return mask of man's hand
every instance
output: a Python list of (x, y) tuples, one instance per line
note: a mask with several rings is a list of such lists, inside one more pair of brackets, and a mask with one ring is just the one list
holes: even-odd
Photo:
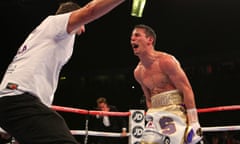
[(186, 132), (185, 136), (185, 140), (187, 144), (195, 144), (199, 142), (203, 137), (203, 136), (200, 124), (198, 123), (200, 122), (197, 122), (193, 123), (189, 124), (189, 125)]

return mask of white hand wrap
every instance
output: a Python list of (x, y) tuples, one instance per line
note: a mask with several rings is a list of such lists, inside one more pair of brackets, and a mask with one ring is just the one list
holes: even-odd
[(202, 133), (201, 127), (198, 121), (198, 116), (197, 111), (194, 107), (194, 109), (188, 109), (187, 111), (188, 123), (188, 127), (185, 134), (185, 140), (187, 144), (195, 144), (201, 140), (203, 138)]
[(187, 109), (187, 116), (188, 122), (189, 124), (193, 123), (198, 122), (198, 116), (197, 109), (195, 108), (191, 108), (193, 109)]

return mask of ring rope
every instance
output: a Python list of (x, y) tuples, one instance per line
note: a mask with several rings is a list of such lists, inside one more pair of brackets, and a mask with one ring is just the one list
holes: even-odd
[(89, 110), (91, 111), (87, 110), (74, 108), (68, 107), (59, 106), (53, 105), (52, 108), (53, 109), (57, 111), (68, 112), (76, 113), (80, 114), (91, 115), (101, 115), (116, 116), (129, 116), (130, 114), (130, 112), (109, 112), (105, 111)]
[[(128, 112), (108, 112), (104, 111), (88, 110), (81, 109), (69, 107), (67, 107), (52, 105), (52, 109), (58, 111), (75, 113), (79, 114), (92, 115), (100, 115), (119, 116), (128, 116), (132, 113)], [(105, 132), (85, 130), (71, 130), (71, 133), (74, 135), (86, 135), (97, 136), (116, 137), (121, 137), (121, 133), (113, 132)], [(199, 114), (200, 113), (203, 113), (214, 112), (232, 110), (240, 110), (240, 105), (232, 105), (228, 106), (221, 106), (206, 108), (201, 108), (197, 110)], [(202, 131), (204, 132), (208, 132), (227, 131), (233, 131), (240, 130), (240, 125), (235, 125), (237, 126), (232, 125), (234, 126), (222, 126), (206, 127), (202, 127)], [(130, 134), (128, 132), (126, 136), (130, 136)]]
[[(108, 112), (104, 111), (90, 110), (91, 111), (82, 109), (67, 107), (53, 105), (52, 108), (53, 109), (59, 111), (66, 112), (70, 112), (74, 113), (83, 114), (88, 115), (86, 114), (93, 115), (101, 115), (118, 116), (129, 116), (130, 114), (130, 112)], [(197, 109), (198, 113), (216, 112), (220, 111), (239, 110), (240, 110), (240, 105), (231, 105), (229, 106), (221, 106), (205, 108), (201, 108)]]
[(240, 105), (232, 105), (228, 106), (221, 106), (206, 108), (202, 108), (198, 109), (198, 113), (202, 113), (213, 112), (223, 111), (232, 110), (240, 110)]
[[(207, 127), (202, 127), (202, 131), (205, 132), (212, 132), (227, 131), (235, 131), (240, 130), (240, 125), (235, 125), (237, 126), (223, 126)], [(88, 135), (93, 136), (98, 136), (113, 137), (121, 137), (121, 133), (113, 132), (109, 132), (93, 131), (89, 130), (88, 133)], [(71, 130), (71, 133), (74, 135), (86, 135), (86, 131), (84, 130)], [(126, 136), (129, 136), (130, 135), (128, 132)]]
[[(93, 131), (89, 130), (87, 134), (91, 136), (97, 136), (112, 137), (122, 137), (121, 133), (113, 132), (107, 132)], [(74, 135), (86, 135), (86, 131), (84, 130), (71, 130), (71, 133)], [(128, 136), (131, 134), (127, 133), (126, 136)]]
[(208, 127), (203, 127), (202, 130), (204, 132), (210, 132), (225, 131), (235, 131), (240, 130), (240, 126), (238, 125), (236, 126), (222, 126)]
[[(205, 132), (212, 132), (227, 131), (235, 131), (240, 130), (240, 125), (235, 125), (237, 126), (223, 126), (207, 127), (202, 127), (202, 131)], [(88, 135), (93, 136), (98, 136), (113, 137), (121, 137), (121, 133), (111, 132), (106, 132), (94, 131), (90, 131), (89, 129), (88, 134)], [(84, 130), (71, 130), (71, 133), (74, 135), (85, 135), (86, 133), (86, 131)], [(130, 135), (128, 132), (126, 136), (129, 136)]]

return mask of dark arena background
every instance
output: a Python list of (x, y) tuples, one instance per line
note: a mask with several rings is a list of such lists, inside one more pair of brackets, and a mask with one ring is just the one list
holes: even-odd
[[(106, 15), (93, 22), (86, 25), (86, 32), (76, 38), (74, 53), (70, 61), (63, 67), (58, 88), (54, 100), (54, 105), (78, 108), (90, 110), (96, 107), (96, 99), (102, 96), (106, 97), (109, 103), (118, 107), (119, 111), (125, 112), (131, 109), (145, 109), (145, 103), (142, 91), (136, 82), (133, 77), (133, 70), (139, 60), (134, 56), (130, 44), (130, 37), (133, 25), (142, 23), (150, 26), (157, 32), (157, 40), (156, 49), (173, 54), (181, 63), (192, 85), (195, 95), (196, 103), (198, 108), (203, 108), (219, 106), (239, 105), (240, 101), (239, 83), (240, 79), (240, 0), (147, 0), (142, 17), (141, 18), (130, 16), (131, 10), (132, 0), (127, 0), (124, 3)], [(2, 0), (0, 7), (1, 27), (0, 70), (2, 79), (5, 70), (15, 54), (16, 51), (28, 34), (47, 16), (55, 13), (59, 3), (63, 2), (63, 0)], [(200, 123), (203, 127), (216, 126), (239, 125), (240, 121), (239, 110), (233, 110), (231, 111), (225, 111), (199, 114)], [(63, 115), (71, 129), (85, 129), (85, 122), (86, 116), (69, 113), (59, 112)], [(222, 137), (226, 132), (205, 133), (207, 143), (212, 143), (212, 137), (217, 136)], [(239, 140), (240, 136), (238, 131), (229, 131), (229, 135)], [(77, 0), (80, 5), (86, 4), (90, 0)], [(82, 138), (77, 136), (80, 142)]]

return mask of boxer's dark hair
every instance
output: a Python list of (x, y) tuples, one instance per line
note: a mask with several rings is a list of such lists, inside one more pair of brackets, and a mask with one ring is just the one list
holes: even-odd
[(55, 14), (61, 14), (73, 11), (78, 9), (81, 8), (80, 5), (77, 4), (77, 3), (70, 1), (66, 2), (60, 4), (58, 9), (57, 10)]

